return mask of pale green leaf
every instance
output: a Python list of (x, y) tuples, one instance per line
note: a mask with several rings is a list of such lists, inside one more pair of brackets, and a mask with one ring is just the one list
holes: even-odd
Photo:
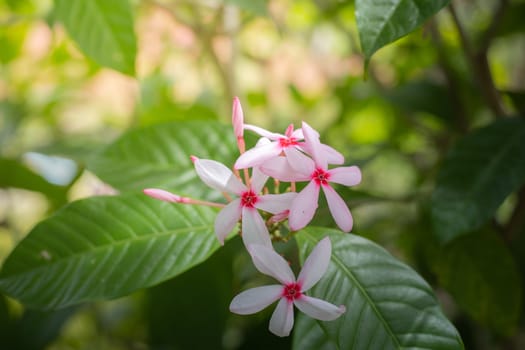
[(322, 238), (329, 236), (332, 243), (331, 263), (325, 276), (309, 291), (309, 295), (326, 300), (337, 305), (344, 304), (347, 309), (345, 314), (334, 321), (320, 322), (301, 314), (298, 319), (294, 336), (294, 349), (350, 349), (354, 350), (397, 349), (462, 349), (463, 345), (457, 331), (444, 315), (430, 286), (415, 272), (409, 267), (396, 259), (376, 244), (357, 236), (330, 229), (311, 228), (300, 232), (296, 236), (298, 242), (301, 259), (305, 258)]
[(144, 188), (157, 187), (178, 192), (196, 198), (217, 199), (221, 194), (209, 189), (197, 176), (189, 156), (194, 155), (200, 158), (211, 159), (221, 162), (230, 167), (234, 164), (235, 158), (238, 154), (232, 128), (214, 121), (189, 121), (161, 124), (128, 132), (88, 162), (88, 169), (92, 171), (104, 181), (121, 191), (140, 191)]
[(132, 11), (128, 0), (55, 0), (54, 15), (64, 26), (70, 35), (85, 54), (101, 65), (109, 67), (129, 75), (135, 75), (135, 58), (137, 49), (136, 38), (134, 31)]

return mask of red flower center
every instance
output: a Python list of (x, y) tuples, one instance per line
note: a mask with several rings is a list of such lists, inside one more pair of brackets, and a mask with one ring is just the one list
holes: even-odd
[(244, 207), (253, 208), (257, 201), (258, 201), (258, 197), (256, 193), (255, 194), (252, 190), (248, 190), (250, 191), (243, 192), (241, 196), (241, 205)]
[(292, 146), (298, 145), (296, 138), (292, 137), (288, 138), (280, 138), (279, 140), (279, 144), (281, 148), (286, 148)]
[(311, 178), (319, 185), (328, 185), (329, 177), (330, 179), (330, 174), (326, 171), (324, 169), (318, 168), (312, 173)]
[(298, 283), (294, 282), (284, 286), (283, 295), (288, 301), (292, 301), (301, 297), (302, 296), (301, 287)]

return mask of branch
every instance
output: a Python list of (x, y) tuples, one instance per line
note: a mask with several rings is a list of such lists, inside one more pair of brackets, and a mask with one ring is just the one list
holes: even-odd
[[(472, 68), (474, 75), (487, 102), (488, 106), (496, 117), (502, 117), (506, 115), (502, 104), (500, 95), (495, 86), (490, 69), (487, 56), (487, 50), (475, 51), (460, 21), (452, 1), (448, 8), (459, 35), (466, 56)], [(493, 33), (496, 29), (498, 25), (493, 22), (499, 22), (499, 18), (505, 7), (503, 5), (503, 9), (496, 11), (493, 21), (484, 37), (483, 46), (489, 47)], [(500, 0), (504, 2), (507, 0)]]

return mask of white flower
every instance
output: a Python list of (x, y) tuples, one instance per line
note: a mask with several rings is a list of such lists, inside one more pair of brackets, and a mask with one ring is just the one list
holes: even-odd
[(257, 313), (279, 299), (278, 304), (270, 320), (269, 329), (272, 333), (282, 337), (290, 334), (294, 321), (294, 305), (301, 311), (313, 318), (325, 321), (330, 321), (336, 319), (346, 311), (345, 305), (337, 306), (317, 298), (308, 296), (304, 293), (318, 282), (325, 273), (329, 263), (331, 254), (331, 243), (328, 236), (318, 243), (306, 260), (301, 271), (296, 279), (287, 262), (271, 248), (260, 245), (249, 245), (248, 249), (252, 257), (255, 266), (260, 272), (273, 277), (281, 283), (280, 285), (270, 285), (246, 290), (235, 297), (230, 304), (230, 311), (241, 315)]
[(240, 197), (233, 200), (220, 211), (215, 221), (215, 232), (220, 243), (223, 244), (226, 237), (242, 217), (242, 235), (245, 245), (258, 244), (271, 247), (271, 241), (268, 230), (258, 210), (260, 209), (273, 214), (278, 214), (289, 209), (292, 201), (298, 193), (271, 194), (261, 195), (260, 193), (268, 177), (256, 168), (253, 169), (251, 181), (249, 186), (244, 185), (225, 165), (216, 161), (192, 157), (196, 171), (201, 180), (209, 186), (220, 191), (234, 194)]

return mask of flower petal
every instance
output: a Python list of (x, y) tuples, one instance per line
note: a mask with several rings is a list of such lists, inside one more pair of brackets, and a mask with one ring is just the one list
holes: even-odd
[(298, 193), (292, 192), (280, 194), (270, 194), (266, 195), (258, 196), (258, 200), (255, 205), (257, 208), (273, 214), (277, 214), (290, 209), (292, 201), (294, 200)]
[(318, 206), (319, 186), (312, 180), (295, 198), (290, 208), (289, 223), (290, 229), (293, 231), (298, 231), (307, 225), (312, 219)]
[(301, 311), (312, 318), (324, 321), (330, 321), (335, 319), (342, 315), (346, 311), (346, 307), (343, 305), (337, 306), (335, 305), (320, 299), (303, 295), (301, 298), (293, 300), (296, 307)]
[(325, 194), (330, 211), (336, 223), (342, 231), (346, 232), (350, 232), (352, 228), (353, 224), (353, 220), (350, 212), (346, 204), (340, 196), (336, 192), (330, 185), (323, 186), (323, 190)]
[(331, 243), (329, 238), (326, 237), (320, 241), (319, 241), (304, 263), (301, 271), (297, 279), (298, 283), (301, 284), (302, 293), (311, 288), (316, 283), (317, 283), (324, 274), (330, 261), (331, 253)]
[(329, 181), (348, 186), (353, 186), (359, 184), (361, 181), (361, 173), (360, 169), (356, 166), (351, 166), (349, 167), (342, 167), (331, 169), (328, 171), (330, 175)]
[(278, 180), (283, 181), (289, 182), (296, 181), (306, 181), (311, 178), (308, 176), (302, 175), (296, 172), (290, 165), (286, 157), (276, 157), (261, 164), (260, 168), (262, 172)]
[(268, 178), (268, 175), (264, 174), (258, 167), (254, 167), (252, 171), (251, 184), (251, 189), (256, 193), (260, 193)]
[(302, 129), (304, 134), (305, 142), (305, 149), (309, 151), (317, 167), (321, 167), (323, 169), (327, 169), (327, 161), (326, 157), (323, 152), (319, 138), (318, 132), (316, 131), (305, 122), (303, 120)]
[(283, 337), (288, 336), (293, 328), (294, 320), (293, 307), (293, 303), (288, 301), (286, 298), (282, 298), (277, 305), (276, 309), (274, 311), (270, 320), (269, 329), (272, 333), (278, 336)]
[(322, 152), (328, 163), (329, 164), (335, 164), (339, 165), (344, 163), (344, 156), (339, 152), (330, 146), (329, 146), (325, 144), (321, 144), (321, 148)]
[(294, 130), (292, 134), (292, 137), (298, 139), (298, 140), (303, 139), (304, 139), (304, 135), (302, 129), (300, 128), (295, 130)]
[(261, 245), (268, 247), (272, 247), (270, 236), (267, 228), (259, 212), (254, 208), (242, 207), (242, 238), (244, 243), (247, 247), (252, 244)]
[(272, 140), (277, 140), (284, 137), (286, 136), (281, 134), (271, 132), (267, 130), (254, 125), (248, 124), (244, 124), (244, 129), (252, 131), (262, 136)]
[(295, 277), (287, 261), (282, 256), (275, 252), (272, 246), (268, 247), (256, 244), (247, 246), (255, 267), (262, 273), (273, 277), (283, 284), (287, 284), (295, 282)]
[(196, 171), (201, 180), (210, 187), (222, 192), (230, 192), (239, 195), (247, 189), (234, 175), (231, 170), (221, 163), (213, 160), (195, 158), (194, 163)]
[(225, 239), (228, 235), (233, 229), (241, 217), (241, 208), (240, 199), (235, 199), (223, 208), (218, 214), (215, 220), (215, 233), (221, 245), (223, 245)]
[(242, 169), (251, 167), (256, 166), (261, 164), (269, 159), (276, 157), (280, 154), (282, 150), (277, 142), (271, 142), (271, 143), (252, 148), (239, 156), (233, 167), (237, 169)]
[(288, 147), (283, 150), (291, 167), (303, 177), (308, 178), (312, 174), (315, 169), (315, 165), (313, 161), (294, 147)]
[(232, 313), (243, 315), (252, 314), (260, 311), (279, 299), (282, 295), (283, 291), (283, 285), (268, 285), (270, 286), (265, 286), (249, 289), (235, 296), (231, 302), (229, 308)]

